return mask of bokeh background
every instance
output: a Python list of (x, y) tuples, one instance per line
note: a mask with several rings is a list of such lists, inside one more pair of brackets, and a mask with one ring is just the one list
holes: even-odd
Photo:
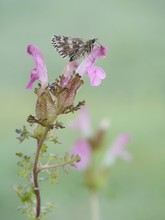
[[(64, 1), (50, 0), (45, 1), (41, 0), (0, 0), (0, 61), (1, 78), (0, 82), (1, 116), (0, 140), (1, 144), (0, 163), (0, 219), (6, 220), (15, 219), (19, 220), (27, 219), (16, 210), (19, 202), (15, 193), (10, 186), (15, 183), (20, 184), (21, 180), (17, 175), (17, 163), (16, 152), (32, 152), (34, 148), (34, 142), (26, 142), (20, 145), (16, 139), (15, 128), (19, 128), (26, 123), (27, 116), (34, 113), (36, 98), (32, 91), (26, 91), (25, 87), (29, 77), (29, 73), (33, 66), (33, 61), (26, 53), (26, 46), (30, 43), (36, 44), (43, 52), (47, 65), (50, 83), (54, 80), (62, 70), (67, 61), (61, 58), (54, 50), (51, 44), (51, 37), (55, 34), (67, 35), (88, 39), (98, 37), (101, 44), (108, 46), (109, 50), (107, 57), (99, 61), (99, 65), (104, 68), (107, 77), (99, 87), (90, 87), (88, 79), (85, 79), (85, 84), (79, 92), (77, 100), (85, 99), (91, 114), (94, 129), (96, 129), (101, 119), (106, 116), (110, 118), (112, 124), (107, 136), (107, 147), (118, 134), (128, 131), (132, 136), (132, 140), (128, 147), (134, 158), (130, 164), (119, 160), (111, 171), (108, 185), (100, 195), (101, 213), (101, 219), (125, 220), (165, 220), (164, 206), (165, 202), (165, 177), (164, 173), (165, 165), (165, 115), (165, 22), (165, 0), (104, 0), (100, 1), (96, 0), (81, 1), (77, 0)], [(55, 209), (46, 219), (77, 219), (81, 220), (90, 219), (90, 213), (88, 192), (83, 186), (83, 179), (82, 174), (71, 170), (70, 175), (60, 174), (61, 180), (60, 184), (53, 186), (49, 183), (42, 184), (42, 197), (44, 201), (53, 201), (57, 204)], [(50, 149), (55, 152), (64, 152), (71, 149), (77, 134), (67, 128), (58, 133), (63, 144)], [(60, 119), (66, 124), (76, 115), (69, 115)]]

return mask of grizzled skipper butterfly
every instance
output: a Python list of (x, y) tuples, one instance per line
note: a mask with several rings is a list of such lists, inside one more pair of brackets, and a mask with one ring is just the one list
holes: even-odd
[(89, 40), (86, 41), (80, 38), (75, 38), (64, 36), (60, 36), (54, 35), (52, 39), (52, 43), (54, 47), (57, 51), (63, 58), (68, 57), (70, 62), (78, 59), (82, 57), (83, 56), (90, 54), (90, 53), (94, 47), (97, 40), (96, 38)]

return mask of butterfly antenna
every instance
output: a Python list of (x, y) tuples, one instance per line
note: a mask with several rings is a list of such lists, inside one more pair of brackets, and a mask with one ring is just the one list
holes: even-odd
[(97, 44), (99, 44), (102, 48), (102, 46), (98, 41), (98, 39), (96, 40)]

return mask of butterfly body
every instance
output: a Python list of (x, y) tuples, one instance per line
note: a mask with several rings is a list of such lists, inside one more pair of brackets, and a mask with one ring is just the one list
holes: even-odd
[(57, 51), (63, 58), (68, 57), (70, 62), (78, 59), (82, 57), (83, 56), (90, 54), (95, 45), (95, 43), (97, 39), (93, 38), (95, 39), (88, 40), (86, 41), (80, 38), (75, 38), (64, 36), (60, 36), (54, 35), (52, 39), (52, 43), (54, 47)]

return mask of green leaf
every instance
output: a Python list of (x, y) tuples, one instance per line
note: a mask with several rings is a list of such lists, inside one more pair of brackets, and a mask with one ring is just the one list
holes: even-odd
[(30, 139), (28, 138), (33, 136), (31, 135), (30, 131), (29, 133), (25, 126), (23, 126), (23, 129), (16, 129), (16, 133), (19, 134), (19, 137), (16, 138), (20, 141), (21, 144), (25, 139)]
[(23, 156), (23, 153), (19, 152), (20, 153), (16, 153), (16, 156), (21, 157)]
[(19, 170), (17, 174), (21, 177), (22, 177), (26, 178), (28, 175), (27, 171), (25, 170)]
[(68, 163), (69, 159), (69, 155), (66, 151), (64, 158), (65, 163)]
[(15, 185), (11, 187), (14, 189), (21, 200), (23, 202), (31, 202), (32, 200), (32, 196), (34, 195), (33, 190), (32, 188), (26, 185), (27, 186), (19, 186)]
[(50, 179), (51, 183), (54, 184), (59, 182), (59, 178), (57, 170), (53, 169), (55, 170), (51, 170)]
[(17, 164), (18, 166), (23, 167), (24, 166), (22, 161), (19, 161)]
[(48, 146), (45, 144), (43, 144), (41, 150), (41, 152), (42, 154), (47, 152)]
[(63, 166), (63, 169), (66, 174), (70, 173), (69, 172), (68, 167), (67, 166)]
[(60, 122), (56, 121), (55, 126), (56, 129), (60, 128), (61, 129), (65, 128), (62, 122)]
[(57, 136), (56, 138), (50, 140), (55, 144), (61, 144), (58, 140)]
[(52, 211), (53, 208), (55, 208), (55, 204), (53, 203), (47, 203), (46, 205), (42, 207), (42, 214), (45, 216), (46, 215), (51, 211)]

